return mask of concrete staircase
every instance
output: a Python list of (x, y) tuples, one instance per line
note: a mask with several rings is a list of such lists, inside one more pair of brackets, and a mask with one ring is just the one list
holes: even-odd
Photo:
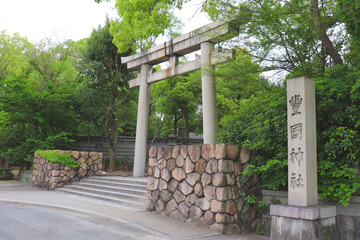
[(119, 204), (140, 209), (145, 209), (145, 204), (147, 197), (147, 178), (119, 177), (109, 177), (105, 176), (97, 177), (93, 176), (86, 179), (83, 179), (79, 182), (75, 182), (70, 185), (66, 185), (62, 188), (57, 188), (56, 190), (72, 194), (108, 201)]

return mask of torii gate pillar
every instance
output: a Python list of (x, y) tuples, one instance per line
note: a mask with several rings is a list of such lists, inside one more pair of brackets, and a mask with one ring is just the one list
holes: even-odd
[(150, 96), (150, 84), (147, 83), (147, 75), (151, 68), (151, 66), (146, 64), (141, 64), (141, 72), (139, 89), (138, 110), (137, 114), (136, 135), (134, 159), (133, 177), (143, 177), (145, 170), (145, 164), (147, 143), (148, 123), (149, 116)]
[(201, 42), (201, 64), (203, 68), (202, 71), (202, 95), (203, 117), (203, 144), (215, 144), (216, 141), (217, 125), (216, 94), (216, 86), (215, 79), (211, 73), (211, 53), (213, 44), (206, 42)]

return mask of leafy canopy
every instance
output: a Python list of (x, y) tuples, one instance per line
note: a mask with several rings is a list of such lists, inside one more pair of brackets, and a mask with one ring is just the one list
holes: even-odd
[(150, 48), (153, 44), (156, 38), (160, 35), (164, 35), (166, 29), (177, 27), (179, 22), (172, 12), (173, 7), (172, 4), (176, 4), (179, 8), (182, 3), (181, 1), (157, 0), (117, 0), (116, 5), (117, 10), (120, 17), (119, 21), (112, 21), (110, 32), (114, 37), (114, 43), (118, 48), (120, 52), (125, 52), (130, 48), (144, 50)]
[(76, 67), (79, 60), (71, 48), (76, 44), (70, 41), (55, 46), (48, 41), (44, 41), (37, 45), (33, 45), (17, 35), (12, 36), (2, 33), (0, 37), (0, 52), (7, 53), (0, 56), (9, 60), (8, 64), (0, 78), (0, 158), (8, 158), (11, 164), (25, 165), (32, 160), (33, 153), (38, 149), (45, 149), (67, 147), (77, 131), (78, 119), (73, 104), (75, 89), (79, 72)]

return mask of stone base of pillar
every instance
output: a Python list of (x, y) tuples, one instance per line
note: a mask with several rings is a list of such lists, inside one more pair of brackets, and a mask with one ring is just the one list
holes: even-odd
[(300, 207), (284, 205), (271, 205), (270, 209), (270, 213), (272, 217), (271, 230), (271, 240), (336, 240), (340, 239), (336, 224), (336, 206), (324, 205), (320, 205), (309, 207)]

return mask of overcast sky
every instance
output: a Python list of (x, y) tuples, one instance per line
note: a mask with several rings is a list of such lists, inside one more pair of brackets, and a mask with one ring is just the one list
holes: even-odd
[[(48, 37), (57, 42), (62, 42), (67, 39), (78, 40), (89, 36), (93, 28), (97, 28), (99, 24), (104, 25), (107, 13), (110, 18), (116, 18), (117, 14), (114, 8), (115, 4), (115, 0), (98, 4), (91, 0), (0, 0), (0, 31), (5, 30), (11, 35), (17, 32), (22, 36), (27, 38), (33, 42), (39, 42), (40, 40)], [(192, 19), (192, 17), (200, 5), (195, 3), (191, 3), (186, 5), (183, 11), (179, 15), (186, 26), (183, 33), (193, 30), (209, 22), (205, 16), (197, 13)]]

